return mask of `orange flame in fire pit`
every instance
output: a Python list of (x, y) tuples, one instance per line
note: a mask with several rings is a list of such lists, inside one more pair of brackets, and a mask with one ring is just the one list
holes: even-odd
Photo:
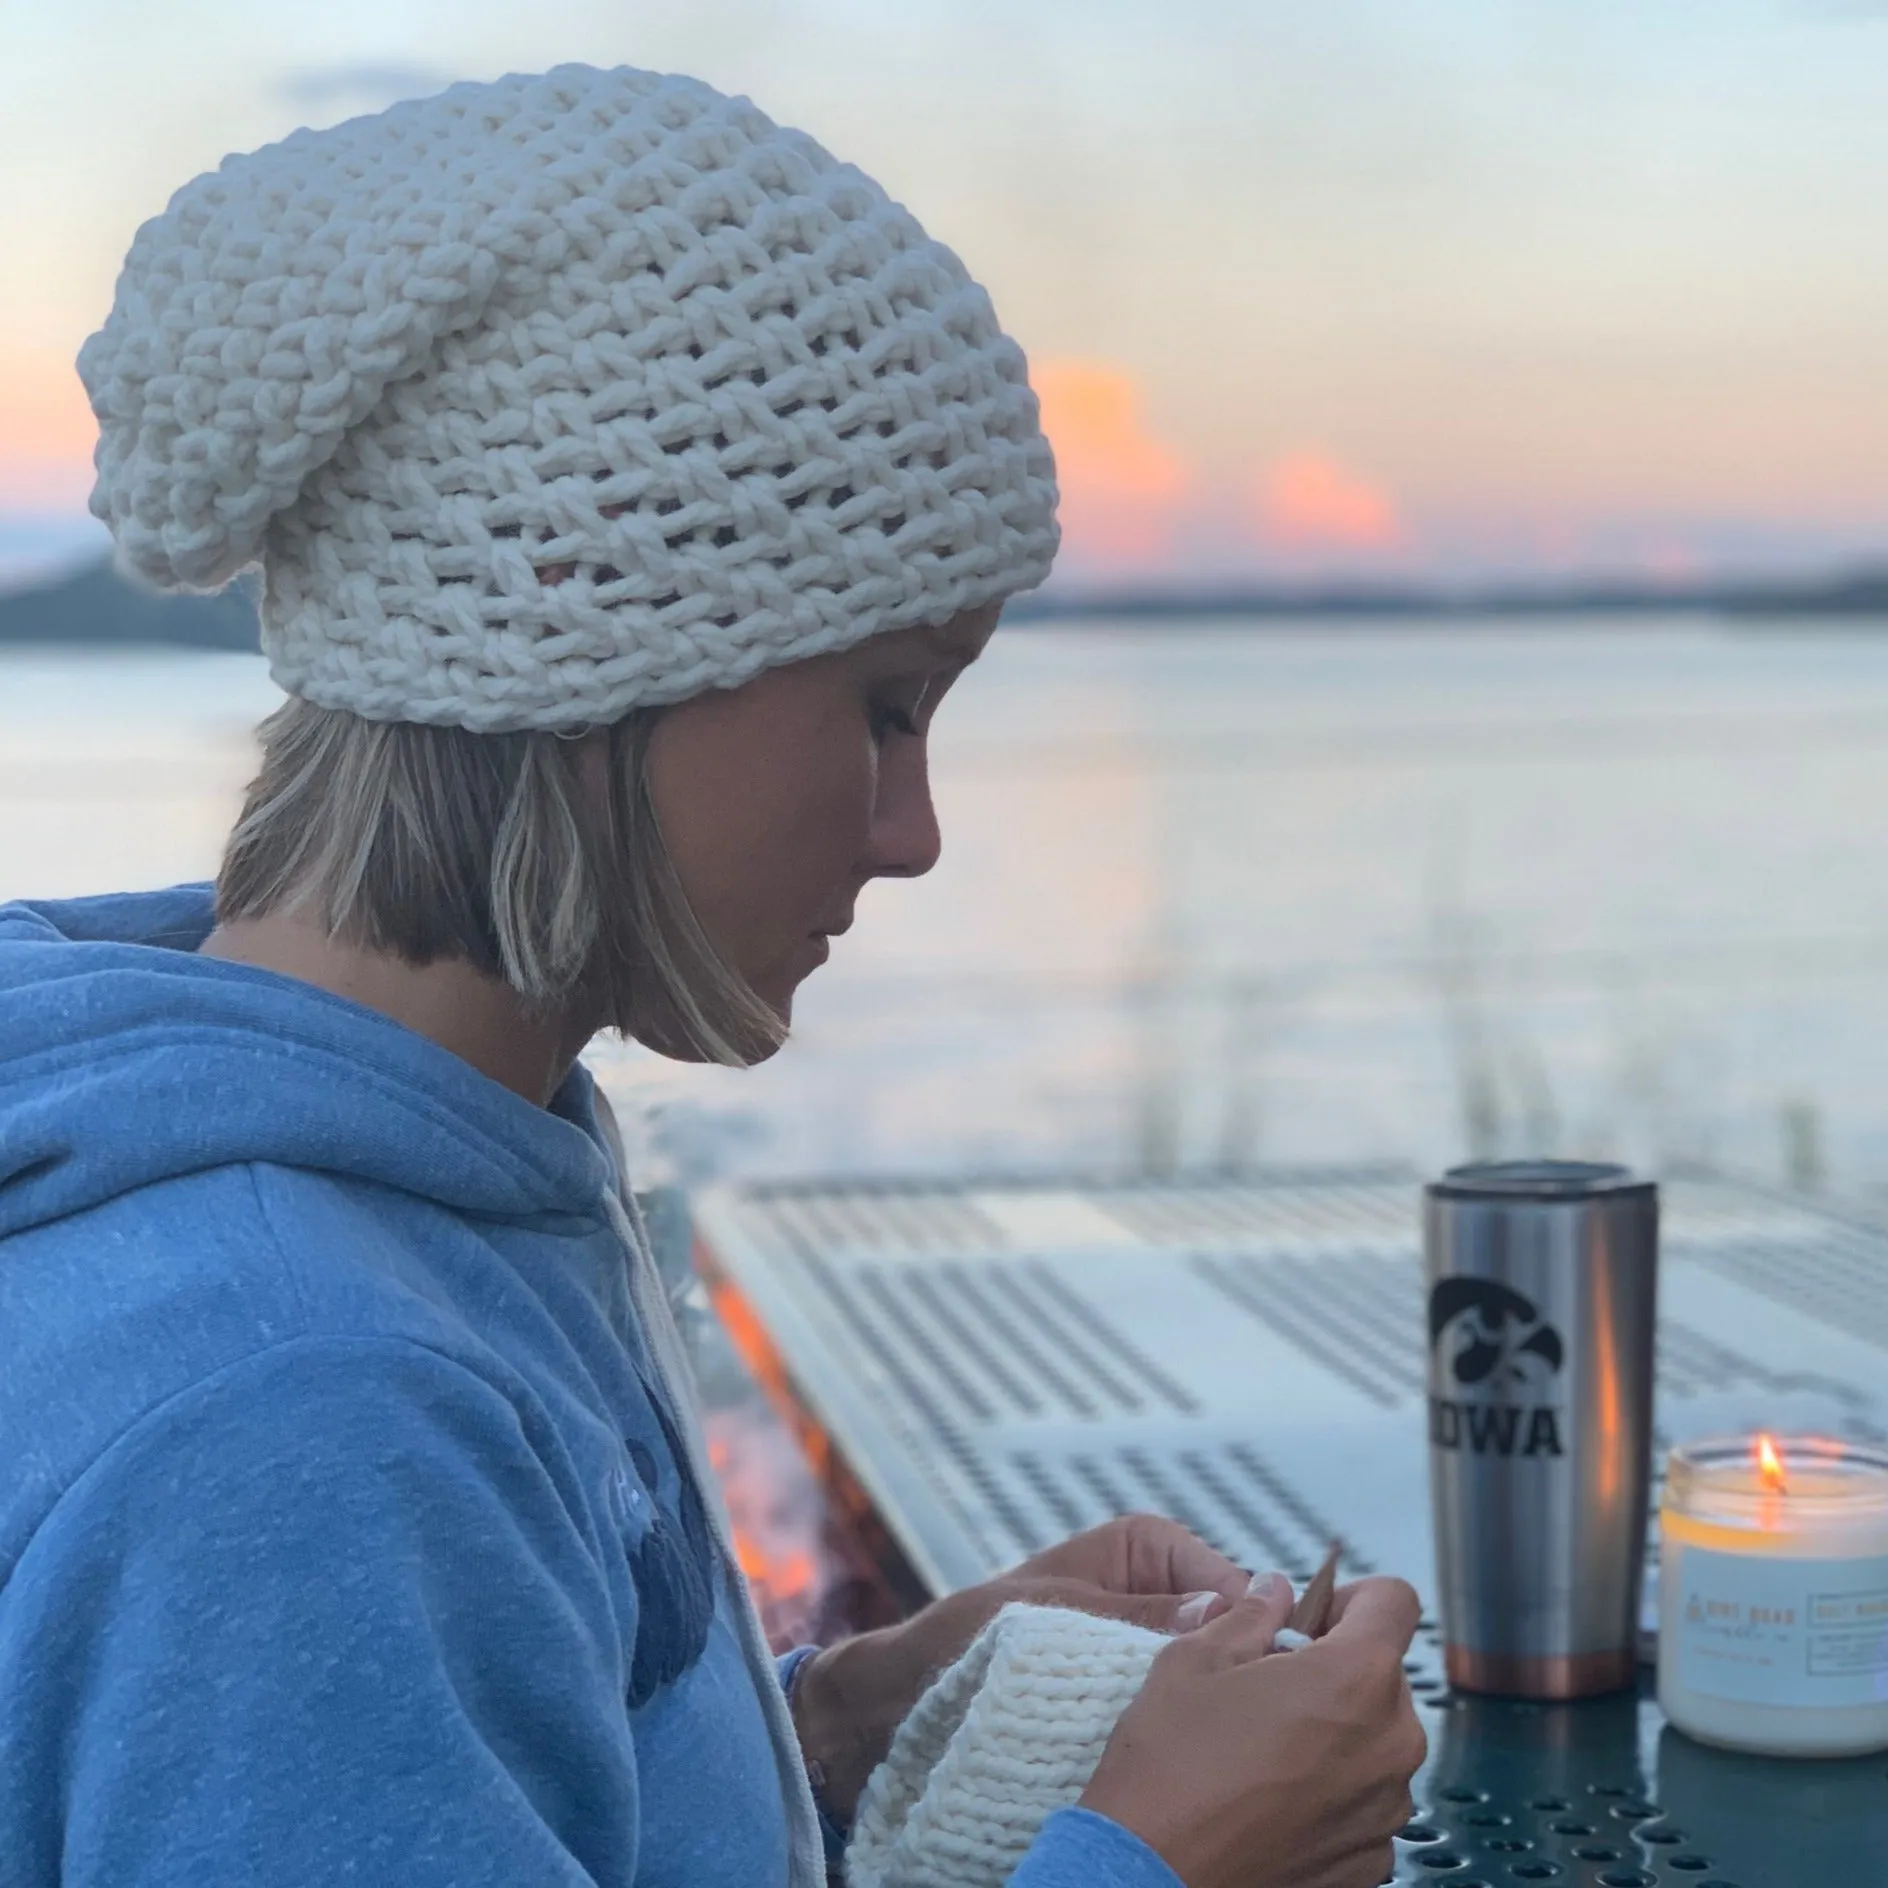
[(709, 1264), (702, 1268), (721, 1325), (761, 1395), (705, 1412), (709, 1456), (728, 1510), (736, 1556), (776, 1651), (807, 1640), (818, 1624), (822, 1601), (846, 1572), (826, 1536), (829, 1506), (824, 1480), (830, 1457), (829, 1439), (799, 1410), (780, 1360), (759, 1318), (738, 1290)]
[(818, 1490), (786, 1431), (762, 1403), (708, 1411), (705, 1415), (709, 1457), (728, 1509), (735, 1555), (773, 1641), (793, 1643), (808, 1635), (827, 1572), (821, 1534), (822, 1511)]

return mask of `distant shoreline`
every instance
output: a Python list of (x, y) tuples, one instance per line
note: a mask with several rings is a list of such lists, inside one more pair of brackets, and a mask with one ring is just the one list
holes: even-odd
[(1047, 592), (1021, 597), (1006, 612), (1010, 619), (1048, 622), (1068, 618), (1135, 620), (1155, 617), (1194, 621), (1237, 618), (1468, 619), (1586, 615), (1640, 616), (1697, 613), (1736, 618), (1821, 616), (1888, 620), (1888, 571), (1795, 585), (1730, 583), (1683, 588), (1612, 583), (1577, 583), (1550, 587), (1510, 585), (1473, 589), (1348, 585), (1296, 589), (1244, 587), (1219, 591), (1132, 590)]
[[(1797, 585), (1731, 583), (1685, 588), (1594, 581), (1557, 586), (1493, 586), (1480, 590), (1356, 585), (1217, 589), (1057, 589), (1018, 598), (1007, 611), (1008, 621), (1049, 626), (1071, 622), (1141, 624), (1157, 621), (1259, 629), (1289, 621), (1373, 625), (1512, 621), (1604, 616), (1622, 619), (1702, 615), (1756, 627), (1766, 620), (1789, 619), (1888, 628), (1888, 568)], [(253, 651), (259, 645), (253, 596), (245, 583), (211, 597), (159, 595), (118, 576), (107, 560), (97, 560), (57, 579), (0, 594), (0, 644), (66, 647), (188, 647)]]

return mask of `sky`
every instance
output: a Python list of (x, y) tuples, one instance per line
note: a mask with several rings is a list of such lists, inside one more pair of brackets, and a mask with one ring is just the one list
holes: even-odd
[(93, 424), (70, 363), (104, 313), (130, 235), (181, 183), (228, 153), (465, 79), (577, 60), (687, 71), (755, 101), (873, 173), (967, 260), (1028, 352), (1062, 470), (1068, 582), (1625, 576), (1680, 583), (1708, 573), (1817, 571), (1888, 553), (1888, 0), (876, 0), (321, 0), (0, 0), (0, 579), (19, 578), (103, 543), (85, 514)]

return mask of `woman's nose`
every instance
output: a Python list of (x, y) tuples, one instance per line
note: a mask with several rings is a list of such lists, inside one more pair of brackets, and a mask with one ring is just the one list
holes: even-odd
[(890, 742), (881, 757), (873, 819), (868, 839), (867, 865), (874, 876), (918, 877), (932, 870), (941, 855), (941, 835), (930, 789), (926, 740), (908, 737)]

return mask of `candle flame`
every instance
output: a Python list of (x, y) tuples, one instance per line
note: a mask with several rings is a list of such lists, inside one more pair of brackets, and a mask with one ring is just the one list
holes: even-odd
[(1755, 1452), (1761, 1479), (1766, 1489), (1780, 1492), (1787, 1488), (1787, 1476), (1773, 1437), (1766, 1432), (1756, 1438)]

